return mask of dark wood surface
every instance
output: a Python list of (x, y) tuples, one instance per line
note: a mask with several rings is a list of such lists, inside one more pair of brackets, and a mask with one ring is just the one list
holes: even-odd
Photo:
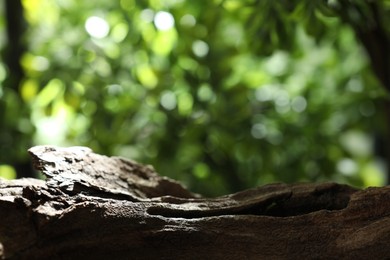
[(47, 176), (46, 181), (34, 179), (0, 180), (0, 257), (7, 259), (352, 259), (390, 259), (390, 187), (360, 189), (334, 183), (322, 183), (272, 184), (216, 198), (203, 198), (199, 195), (191, 193), (176, 181), (158, 175), (151, 167), (121, 158), (99, 155), (84, 147), (61, 148), (57, 147), (40, 146), (29, 149), (35, 167)]

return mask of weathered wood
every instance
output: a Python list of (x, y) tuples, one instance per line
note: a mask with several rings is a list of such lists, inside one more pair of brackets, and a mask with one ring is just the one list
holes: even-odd
[(272, 184), (212, 199), (204, 198), (190, 192), (174, 180), (159, 176), (152, 168), (125, 159), (94, 154), (90, 149), (81, 147), (65, 148), (41, 146), (30, 149), (34, 165), (47, 176), (47, 180), (23, 179), (8, 181), (0, 180), (0, 255), (6, 259), (223, 259), (333, 259), (346, 258), (369, 259), (384, 259), (390, 257), (390, 187), (360, 190), (344, 185), (332, 183), (310, 184)]

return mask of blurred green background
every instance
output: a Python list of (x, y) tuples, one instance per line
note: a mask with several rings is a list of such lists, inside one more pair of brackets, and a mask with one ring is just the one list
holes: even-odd
[(180, 0), (150, 1), (3, 0), (1, 5), (0, 34), (0, 176), (6, 178), (34, 176), (26, 150), (33, 145), (46, 144), (66, 146), (81, 145), (90, 147), (97, 153), (120, 156), (153, 165), (159, 173), (181, 181), (193, 191), (212, 196), (228, 193), (272, 182), (323, 181), (331, 180), (360, 187), (386, 184), (389, 128), (389, 101), (386, 88), (390, 89), (390, 34), (389, 29), (390, 1), (318, 1), (306, 0), (296, 1), (212, 0), (188, 1)]

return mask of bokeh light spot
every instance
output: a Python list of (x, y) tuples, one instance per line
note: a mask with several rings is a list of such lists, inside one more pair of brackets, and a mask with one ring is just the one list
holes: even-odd
[(307, 102), (305, 98), (301, 96), (297, 96), (299, 97), (295, 97), (292, 101), (292, 109), (296, 112), (300, 113), (304, 111), (305, 110), (307, 106)]
[(88, 34), (93, 37), (99, 39), (106, 37), (108, 34), (110, 29), (108, 23), (102, 18), (96, 16), (92, 16), (87, 19), (85, 24), (85, 28)]
[(180, 20), (180, 24), (187, 27), (192, 27), (196, 24), (196, 20), (195, 17), (189, 14), (187, 14), (183, 16)]
[(172, 15), (168, 12), (162, 11), (158, 11), (160, 12), (157, 12), (154, 18), (154, 23), (157, 29), (161, 31), (165, 31), (171, 29), (174, 25), (174, 19)]
[(194, 54), (199, 57), (204, 57), (208, 54), (209, 50), (209, 47), (207, 43), (203, 41), (199, 40), (196, 40), (192, 45), (192, 49)]
[(8, 165), (0, 165), (0, 178), (11, 179), (15, 179), (16, 177), (16, 172), (14, 168), (12, 166)]
[(160, 104), (167, 110), (172, 110), (176, 107), (177, 103), (176, 96), (173, 92), (169, 91), (165, 91), (162, 95), (160, 100)]

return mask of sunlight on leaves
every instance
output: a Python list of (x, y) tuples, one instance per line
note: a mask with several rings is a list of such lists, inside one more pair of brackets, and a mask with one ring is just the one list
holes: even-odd
[(12, 166), (8, 165), (0, 165), (0, 178), (9, 179), (9, 180), (17, 178), (16, 177), (16, 172), (15, 170)]
[(163, 55), (165, 56), (169, 54), (174, 47), (175, 44), (177, 40), (177, 35), (176, 30), (172, 29), (170, 30), (163, 31), (157, 33), (156, 36), (153, 41), (152, 48), (155, 53), (159, 55)]
[(38, 90), (38, 85), (37, 81), (32, 79), (29, 79), (24, 81), (21, 87), (21, 94), (24, 101), (27, 102), (31, 101), (36, 97)]
[(142, 85), (143, 85), (148, 88), (152, 89), (152, 88), (156, 87), (157, 83), (158, 83), (158, 79), (155, 74), (153, 70), (147, 65), (142, 65), (144, 66), (139, 66), (136, 71), (137, 75), (138, 78)]

